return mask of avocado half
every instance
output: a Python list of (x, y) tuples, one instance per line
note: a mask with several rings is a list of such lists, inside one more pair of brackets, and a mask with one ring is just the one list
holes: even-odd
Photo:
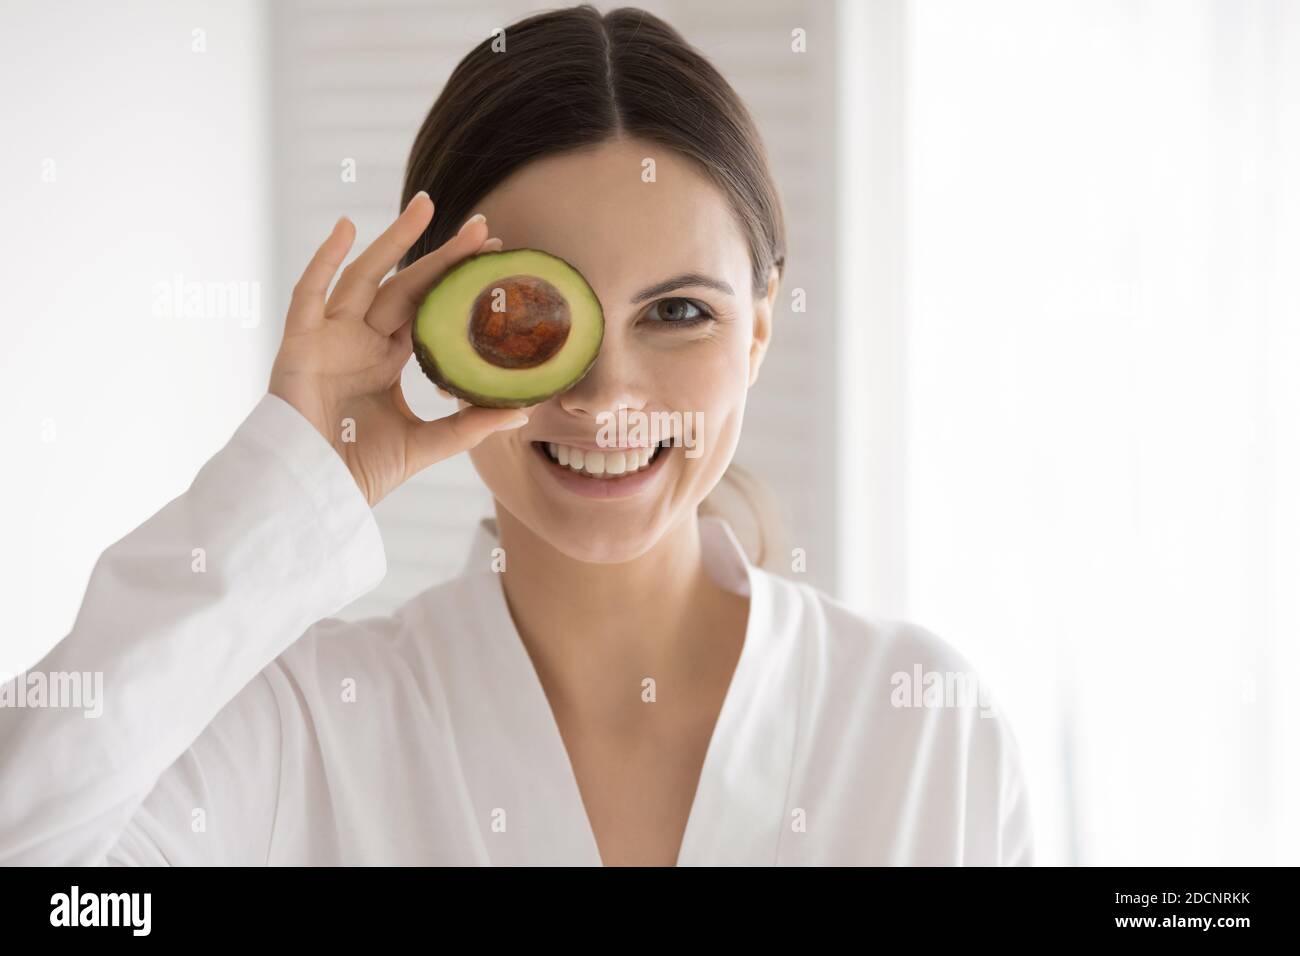
[(520, 407), (535, 404), (570, 388), (582, 378), (595, 362), (603, 339), (604, 321), (600, 301), (579, 271), (564, 260), (540, 250), (522, 249), (474, 254), (448, 271), (426, 296), (412, 325), (413, 351), (423, 372), (438, 386), (472, 404), (487, 407)]

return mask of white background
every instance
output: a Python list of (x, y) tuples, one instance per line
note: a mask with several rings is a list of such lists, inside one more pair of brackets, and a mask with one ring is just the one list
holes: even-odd
[[(996, 691), (1023, 747), (1043, 863), (1295, 863), (1300, 857), (1300, 717), (1289, 693), (1300, 632), (1300, 287), (1300, 4), (1277, 0), (697, 3), (648, 3), (709, 55), (744, 97), (762, 127), (788, 210), (791, 258), (784, 293), (805, 289), (808, 312), (779, 311), (775, 349), (752, 404), (740, 457), (777, 494), (791, 544), (808, 550), (810, 581), (866, 612), (913, 619), (958, 646)], [(479, 39), (539, 5), (516, 3), (250, 3), (7, 4), (0, 36), (0, 188), (5, 316), (0, 348), (2, 586), (6, 605), (0, 671), (30, 667), (71, 625), (97, 554), (182, 490), (263, 393), (287, 293), (310, 250), (343, 212), (368, 240), (396, 213), (403, 166), (415, 131), (451, 67)], [(376, 613), (456, 570), (468, 527), (489, 505), (466, 460), (435, 467), (378, 507), (392, 571), (349, 615)], [(260, 289), (260, 321), (157, 315), (154, 288), (176, 277)], [(407, 376), (416, 409), (431, 415), (443, 406), (417, 373)], [(794, 28), (808, 32), (807, 53), (789, 50)], [(344, 158), (357, 160), (357, 183), (339, 179)]]

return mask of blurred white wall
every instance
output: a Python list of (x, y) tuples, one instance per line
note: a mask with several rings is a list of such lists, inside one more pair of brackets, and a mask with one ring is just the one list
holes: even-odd
[(1300, 723), (1288, 682), (1300, 660), (1300, 386), (1300, 5), (1282, 0), (879, 2), (846, 18), (849, 46), (881, 47), (867, 113), (846, 116), (846, 135), (881, 174), (860, 183), (849, 221), (884, 210), (885, 222), (849, 234), (874, 256), (872, 339), (888, 356), (856, 352), (850, 359), (897, 372), (898, 386), (876, 458), (893, 476), (865, 484), (857, 512), (889, 520), (845, 530), (866, 540), (883, 527), (888, 548), (861, 553), (864, 590), (961, 647), (1000, 696), (1026, 752), (1042, 861), (1099, 864), (1294, 864), (1300, 849)]
[[(269, 114), (265, 19), (260, 3), (41, 3), (20, 0), (5, 3), (0, 39), (0, 182), (5, 227), (0, 236), (5, 311), (0, 348), (0, 426), (5, 436), (0, 561), (5, 617), (0, 640), (0, 671), (15, 672), (33, 663), (71, 627), (91, 569), (100, 552), (183, 490), (265, 390), (275, 320), (266, 314), (271, 290)], [(179, 284), (195, 308), (177, 310), (162, 289)], [(223, 311), (219, 295), (229, 287), (242, 296)]]

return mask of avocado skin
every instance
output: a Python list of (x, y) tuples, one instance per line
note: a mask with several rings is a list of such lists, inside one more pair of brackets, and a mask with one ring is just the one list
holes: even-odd
[[(601, 334), (592, 358), (573, 381), (560, 390), (518, 399), (505, 399), (486, 396), (456, 387), (442, 374), (432, 353), (415, 336), (415, 321), (411, 325), (411, 338), (415, 357), (424, 374), (439, 387), (472, 405), (489, 408), (519, 408), (537, 404), (576, 385), (589, 371), (599, 354), (600, 346), (603, 342), (603, 320), (601, 326)], [(444, 275), (466, 263), (482, 256), (491, 256), (499, 253), (493, 252), (482, 252), (465, 258), (454, 265)], [(559, 260), (577, 271), (570, 263), (553, 253), (527, 248), (508, 251), (537, 251)], [(429, 292), (436, 287), (436, 282)]]

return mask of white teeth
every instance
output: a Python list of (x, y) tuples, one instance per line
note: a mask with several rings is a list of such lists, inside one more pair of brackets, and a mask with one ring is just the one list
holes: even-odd
[(583, 449), (549, 441), (545, 447), (551, 458), (563, 466), (592, 477), (615, 477), (636, 472), (648, 466), (656, 450), (652, 447), (611, 450), (599, 450)]

